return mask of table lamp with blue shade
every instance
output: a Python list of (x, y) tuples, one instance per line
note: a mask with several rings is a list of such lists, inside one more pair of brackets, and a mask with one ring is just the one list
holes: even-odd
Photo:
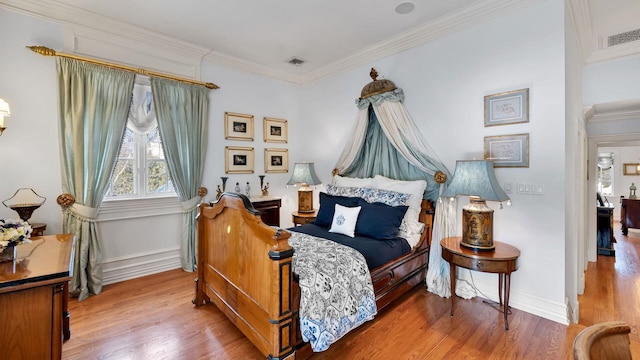
[(462, 235), (461, 246), (480, 251), (491, 251), (495, 248), (493, 240), (493, 210), (486, 205), (486, 201), (495, 201), (500, 202), (509, 201), (509, 198), (499, 185), (494, 172), (493, 162), (485, 160), (457, 160), (456, 166), (452, 181), (441, 195), (447, 197), (455, 197), (459, 195), (469, 196), (470, 203), (463, 207), (462, 222)]
[(298, 192), (298, 212), (303, 213), (314, 213), (313, 202), (313, 190), (308, 186), (322, 184), (315, 172), (314, 163), (304, 162), (300, 163), (295, 163), (292, 175), (290, 179), (287, 183), (287, 185), (300, 185)]

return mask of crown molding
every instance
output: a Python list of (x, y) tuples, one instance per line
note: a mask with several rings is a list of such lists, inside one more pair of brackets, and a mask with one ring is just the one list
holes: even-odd
[(584, 113), (585, 121), (590, 123), (599, 122), (613, 121), (636, 120), (640, 119), (640, 100), (627, 100), (625, 101), (621, 101), (605, 103), (595, 104), (585, 108)]
[(48, 0), (0, 0), (0, 8), (28, 15), (53, 21), (66, 26), (95, 30), (113, 36), (124, 37), (144, 43), (169, 48), (186, 56), (200, 59), (212, 50), (208, 49), (130, 24), (97, 14), (85, 11), (59, 2)]
[(578, 39), (578, 45), (579, 43), (584, 63), (589, 58), (596, 48), (596, 40), (593, 36), (593, 30), (592, 32), (590, 9), (588, 0), (568, 0), (569, 10)]

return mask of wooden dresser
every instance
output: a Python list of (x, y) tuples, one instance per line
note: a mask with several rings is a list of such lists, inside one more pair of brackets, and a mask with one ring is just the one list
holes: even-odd
[(256, 210), (259, 210), (261, 213), (261, 218), (264, 223), (271, 226), (280, 226), (280, 218), (281, 198), (277, 197), (251, 197), (250, 200)]
[[(70, 234), (64, 235), (51, 235), (32, 238), (32, 243), (19, 245), (17, 260), (0, 264), (0, 358), (16, 360), (21, 359), (61, 359), (62, 354), (63, 332), (68, 334), (68, 322), (65, 318), (67, 314), (67, 284), (70, 279), (73, 260), (74, 236)], [(63, 329), (66, 324), (67, 329)]]
[(622, 232), (626, 237), (629, 228), (640, 229), (640, 200), (634, 199), (621, 198), (621, 217), (620, 219)]

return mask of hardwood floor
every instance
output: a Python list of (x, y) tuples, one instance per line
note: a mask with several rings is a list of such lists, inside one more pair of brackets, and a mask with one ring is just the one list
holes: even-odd
[[(501, 314), (478, 298), (456, 302), (455, 318), (449, 316), (449, 300), (433, 295), (420, 286), (414, 289), (377, 316), (375, 321), (368, 323), (347, 335), (325, 352), (314, 355), (314, 359), (571, 359), (573, 338), (585, 327), (598, 322), (621, 320), (631, 325), (632, 352), (640, 360), (640, 338), (638, 332), (640, 321), (640, 232), (630, 231), (628, 237), (623, 237), (616, 223), (616, 257), (599, 256), (598, 263), (589, 263), (585, 293), (580, 298), (580, 323), (567, 326), (515, 309), (509, 318), (510, 330), (505, 332)], [(63, 359), (264, 359), (255, 347), (212, 305), (196, 308), (190, 303), (194, 293), (193, 273), (174, 270), (107, 286), (101, 294), (80, 302), (70, 299), (71, 325), (71, 339), (63, 345)]]

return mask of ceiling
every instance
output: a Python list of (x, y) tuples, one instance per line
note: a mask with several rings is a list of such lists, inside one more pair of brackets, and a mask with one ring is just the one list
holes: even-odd
[[(0, 0), (0, 7), (50, 18), (58, 22), (74, 24), (115, 33), (119, 31), (152, 34), (165, 41), (169, 39), (202, 49), (204, 60), (218, 62), (296, 83), (305, 83), (346, 69), (364, 64), (487, 20), (541, 2), (541, 0), (284, 0), (194, 0), (186, 1), (162, 0)], [(602, 45), (602, 39), (609, 35), (640, 28), (640, 0), (568, 0), (569, 9), (574, 17), (585, 62), (595, 62), (640, 54), (640, 41), (609, 48)], [(396, 6), (406, 2), (414, 6), (413, 11), (403, 14), (396, 12)], [(288, 62), (292, 58), (304, 60), (302, 65), (293, 65)]]

